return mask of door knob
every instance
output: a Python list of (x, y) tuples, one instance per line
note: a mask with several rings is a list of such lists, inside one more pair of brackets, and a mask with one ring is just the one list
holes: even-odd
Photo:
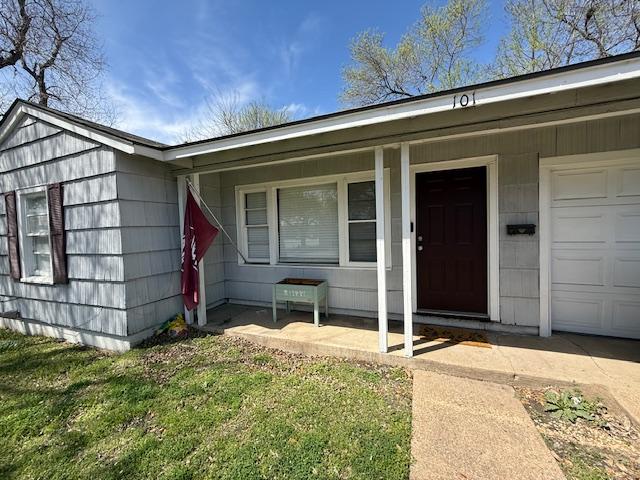
[(418, 246), (417, 249), (418, 251), (422, 251), (423, 250), (423, 246)]
[(420, 243), (423, 239), (422, 236), (418, 236), (417, 239)]

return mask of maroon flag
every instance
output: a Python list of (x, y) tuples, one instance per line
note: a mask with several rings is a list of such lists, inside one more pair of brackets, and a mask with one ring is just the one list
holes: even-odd
[(202, 258), (217, 234), (218, 234), (218, 229), (211, 225), (196, 202), (190, 190), (187, 187), (187, 198), (185, 211), (183, 237), (182, 263), (181, 270), (181, 292), (183, 296), (185, 306), (189, 310), (196, 308), (199, 302), (199, 280), (198, 263)]

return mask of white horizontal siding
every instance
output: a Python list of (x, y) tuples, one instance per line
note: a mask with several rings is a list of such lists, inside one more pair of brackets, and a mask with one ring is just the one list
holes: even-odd
[(84, 204), (65, 207), (65, 228), (67, 231), (74, 230), (97, 229), (108, 228), (118, 228), (121, 224), (121, 218), (119, 205), (117, 201), (92, 204)]
[(122, 218), (121, 223), (122, 227), (146, 227), (169, 226), (179, 226), (177, 204), (173, 203), (165, 203), (138, 201), (120, 200), (120, 209)]
[(176, 225), (175, 227), (125, 227), (121, 229), (123, 253), (135, 253), (180, 249), (180, 237), (179, 229)]
[(0, 191), (5, 192), (18, 188), (26, 188), (31, 186), (61, 182), (66, 182), (99, 175), (112, 172), (115, 167), (114, 155), (110, 149), (103, 147), (62, 158), (55, 161), (43, 164), (37, 164), (22, 169), (0, 174)]
[(126, 310), (115, 309), (99, 306), (77, 305), (32, 299), (28, 300), (20, 299), (15, 302), (23, 318), (36, 319), (48, 324), (68, 327), (123, 336), (127, 334), (126, 329), (127, 319)]
[(145, 277), (164, 274), (180, 270), (181, 253), (179, 249), (150, 252), (130, 253), (123, 256), (124, 263), (126, 266), (126, 281)]
[(103, 306), (113, 308), (126, 308), (125, 301), (125, 285), (121, 282), (102, 282), (78, 280), (70, 280), (68, 284), (47, 285), (17, 282), (6, 276), (0, 276), (0, 290), (4, 295), (26, 299), (53, 301), (64, 303), (98, 306)]
[(181, 294), (176, 296), (164, 299), (151, 303), (128, 309), (127, 314), (130, 335), (161, 324), (183, 310), (183, 302)]
[[(100, 255), (68, 255), (67, 260), (68, 274), (70, 279), (75, 280), (85, 280), (115, 282), (119, 282), (124, 281), (124, 266), (122, 256)], [(9, 264), (8, 259), (4, 256), (0, 256), (0, 275), (9, 275)]]
[(33, 142), (39, 139), (53, 135), (61, 131), (60, 129), (49, 124), (36, 120), (29, 116), (25, 116), (18, 124), (2, 143), (0, 150), (4, 150), (16, 147), (24, 144)]
[(128, 320), (128, 333), (133, 334), (159, 324), (183, 310), (180, 292), (180, 233), (177, 200), (177, 183), (167, 166), (159, 162), (136, 156), (118, 154), (116, 164), (118, 193), (121, 223), (122, 246), (126, 284), (126, 300)]
[(64, 206), (78, 205), (88, 203), (103, 202), (117, 199), (116, 173), (111, 173), (95, 177), (82, 179), (64, 183)]
[(73, 231), (66, 232), (67, 254), (78, 254), (115, 255), (123, 253), (120, 228), (106, 229), (101, 229)]
[[(220, 232), (207, 252), (204, 258), (204, 280), (207, 304), (216, 304), (226, 299), (224, 284), (225, 279), (224, 256), (224, 235)], [(221, 217), (221, 207), (222, 203), (221, 198), (222, 191), (220, 181), (220, 174), (214, 174), (202, 175), (200, 178), (200, 193), (207, 206), (213, 211), (216, 216)], [(226, 229), (228, 225), (224, 225)]]
[(120, 218), (115, 169), (115, 156), (112, 150), (67, 132), (58, 132), (49, 125), (26, 118), (7, 138), (1, 148), (5, 148), (0, 155), (0, 192), (59, 182), (64, 184), (64, 206), (69, 284), (41, 285), (17, 282), (8, 277), (5, 204), (0, 202), (0, 260), (0, 294), (14, 298), (13, 303), (23, 317), (50, 324), (126, 336), (126, 294), (120, 230)]
[(59, 158), (64, 157), (95, 148), (99, 145), (98, 144), (65, 132), (62, 132), (53, 136), (44, 138), (40, 141), (26, 144), (7, 150), (0, 152), (0, 171), (5, 172), (23, 168), (29, 166), (46, 162)]
[(135, 307), (154, 302), (181, 294), (180, 281), (180, 272), (178, 271), (131, 280), (127, 282), (127, 295), (126, 304), (128, 308)]
[(118, 198), (125, 200), (131, 200), (177, 204), (177, 192), (176, 179), (172, 177), (169, 178), (144, 175), (133, 173), (118, 172)]

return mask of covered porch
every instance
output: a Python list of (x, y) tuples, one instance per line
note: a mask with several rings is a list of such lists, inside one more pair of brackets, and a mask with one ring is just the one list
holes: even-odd
[[(164, 159), (173, 163), (178, 187), (178, 209), (182, 226), (187, 184), (224, 229), (200, 264), (200, 303), (196, 314), (185, 313), (188, 321), (204, 328), (210, 320), (210, 309), (225, 304), (253, 305), (258, 311), (270, 311), (273, 285), (288, 277), (327, 281), (331, 321), (319, 328), (294, 322), (275, 328), (267, 317), (261, 335), (278, 331), (280, 336), (316, 329), (308, 335), (348, 348), (347, 342), (364, 342), (361, 350), (395, 359), (410, 358), (425, 348), (416, 334), (416, 324), (465, 320), (465, 326), (489, 331), (531, 334), (532, 342), (551, 335), (553, 325), (567, 331), (599, 332), (572, 329), (585, 317), (575, 302), (562, 313), (574, 323), (556, 323), (551, 312), (549, 217), (547, 176), (540, 166), (543, 159), (608, 155), (616, 160), (636, 153), (638, 138), (631, 134), (640, 121), (635, 83), (628, 81), (615, 90), (582, 84), (576, 73), (567, 71), (549, 83), (535, 78), (523, 80), (516, 92), (509, 83), (481, 86), (468, 92), (478, 103), (464, 107), (455, 101), (463, 91), (449, 92), (377, 108), (359, 110), (173, 148)], [(509, 365), (490, 348), (471, 360), (465, 346), (462, 363), (481, 367), (487, 357), (507, 371)], [(446, 183), (447, 196), (442, 201), (434, 196), (421, 196), (434, 181)], [(455, 349), (436, 345), (428, 355), (450, 355)], [(362, 319), (341, 330), (339, 315)], [(458, 183), (473, 195), (452, 193)], [(621, 330), (599, 333), (630, 337)], [(636, 326), (635, 319), (620, 316), (622, 322)], [(542, 101), (553, 90), (553, 104)], [(362, 195), (351, 198), (352, 187)], [(576, 88), (585, 93), (576, 99)], [(592, 132), (615, 132), (596, 136)]]
[[(248, 166), (205, 170), (178, 176), (179, 208), (182, 225), (186, 188), (190, 188), (214, 225), (222, 227), (219, 236), (199, 266), (201, 302), (196, 312), (185, 311), (187, 322), (207, 326), (209, 309), (225, 303), (235, 304), (245, 302), (262, 307), (270, 306), (272, 285), (288, 277), (320, 280), (328, 282), (328, 301), (330, 313), (347, 313), (376, 316), (375, 322), (365, 321), (367, 332), (376, 338), (376, 352), (388, 353), (392, 336), (401, 335), (399, 351), (406, 357), (413, 356), (413, 331), (412, 246), (410, 190), (409, 142), (355, 150), (338, 151), (332, 154), (289, 159), (266, 166), (259, 164)], [(286, 214), (293, 219), (316, 207), (318, 218), (309, 218), (308, 224), (323, 223), (324, 230), (304, 232), (299, 236), (285, 237), (279, 217)], [(300, 212), (282, 211), (283, 191), (290, 195), (292, 206), (310, 196), (324, 195), (318, 205), (305, 205)], [(350, 190), (354, 184), (364, 187), (362, 212), (356, 221), (351, 218)], [(351, 229), (354, 223), (367, 228), (358, 257), (352, 255)], [(399, 329), (389, 330), (389, 316), (402, 318)], [(320, 327), (327, 334), (337, 333), (326, 328), (335, 322)], [(299, 228), (295, 225), (290, 229), (297, 235)], [(330, 235), (336, 242), (323, 240)], [(390, 313), (389, 296), (394, 304)]]

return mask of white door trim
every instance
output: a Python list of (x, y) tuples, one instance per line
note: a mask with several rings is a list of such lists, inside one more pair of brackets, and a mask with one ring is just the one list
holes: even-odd
[[(498, 154), (485, 156), (438, 162), (415, 164), (410, 166), (411, 216), (411, 221), (414, 227), (411, 237), (411, 244), (412, 252), (416, 251), (415, 227), (416, 223), (416, 198), (415, 181), (416, 173), (434, 171), (449, 170), (483, 166), (487, 167), (487, 245), (488, 253), (487, 258), (488, 312), (490, 320), (498, 322), (500, 318), (499, 287), (499, 233), (498, 200)], [(413, 312), (417, 311), (417, 277), (416, 258), (415, 253), (412, 257), (412, 284)]]
[(539, 248), (540, 270), (540, 336), (550, 336), (552, 331), (552, 324), (550, 312), (550, 291), (551, 287), (550, 268), (551, 243), (550, 220), (550, 212), (551, 172), (564, 169), (573, 169), (583, 167), (611, 166), (637, 163), (640, 156), (640, 149), (623, 150), (593, 153), (540, 158), (539, 163)]

